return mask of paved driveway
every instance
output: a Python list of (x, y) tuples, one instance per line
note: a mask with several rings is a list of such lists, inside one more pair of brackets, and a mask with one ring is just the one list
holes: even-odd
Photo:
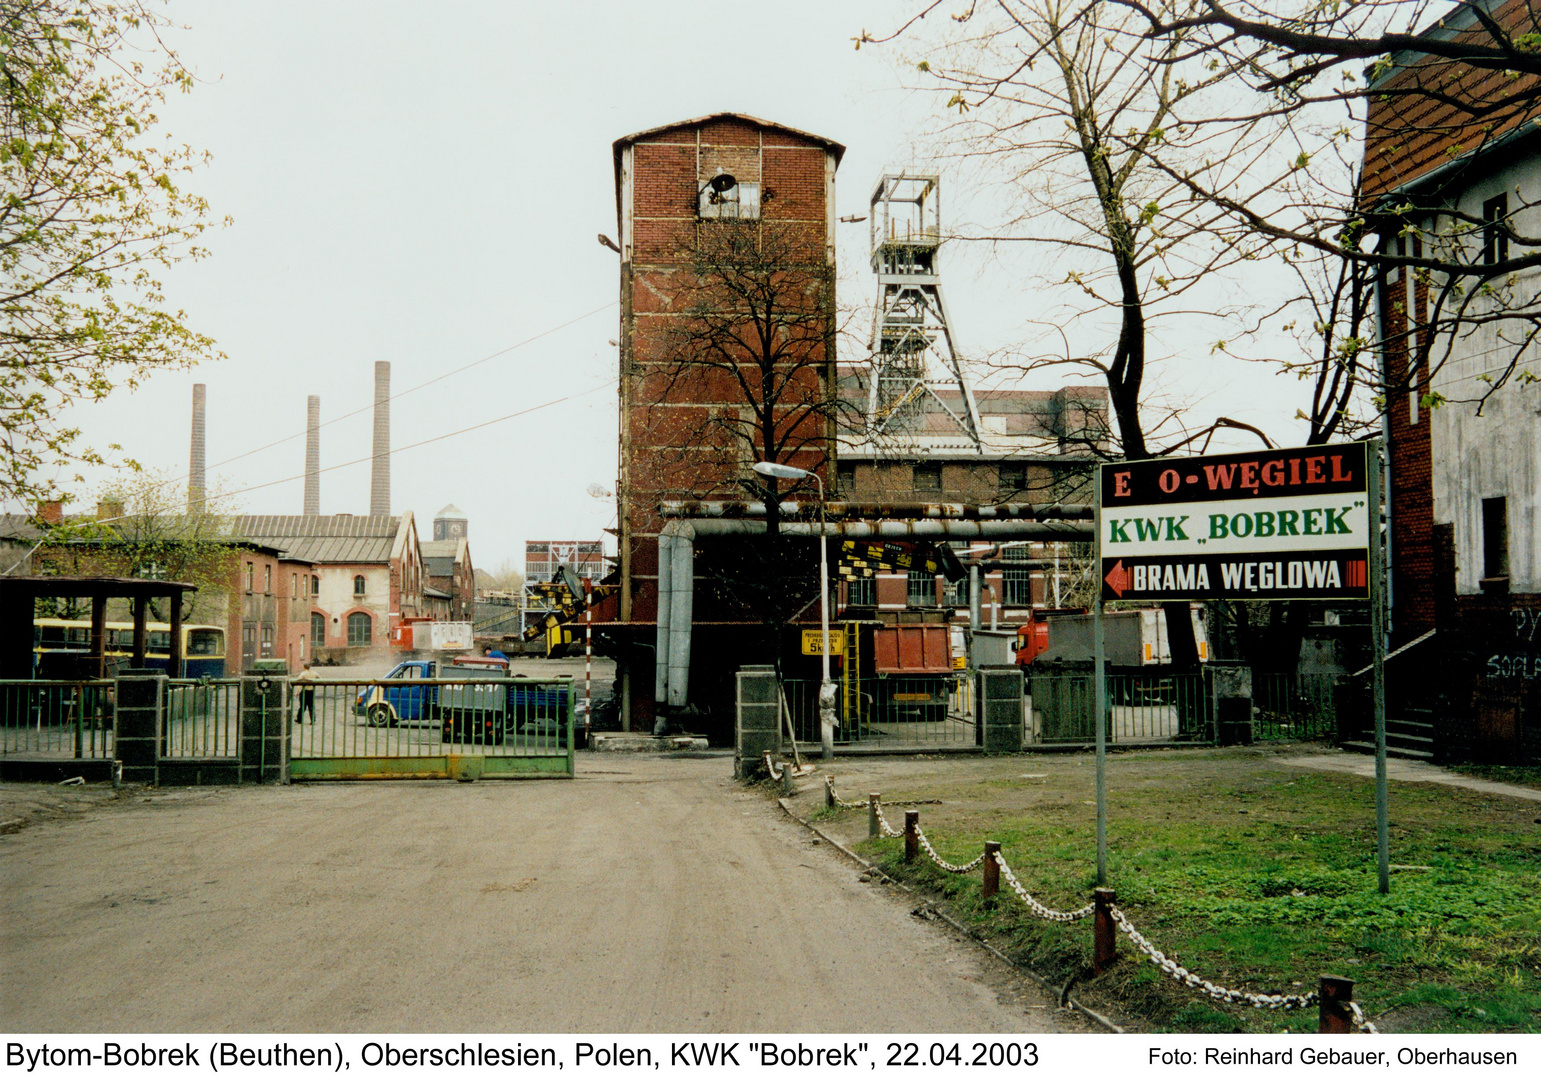
[(0, 838), (0, 1010), (12, 1030), (293, 1031), (942, 1032), (1080, 1030), (1082, 1023), (1025, 980), (945, 929), (909, 915), (913, 903), (858, 880), (856, 868), (780, 815), (772, 802), (731, 782), (729, 760), (582, 755), (579, 781), (397, 782), (151, 792), (36, 822)]

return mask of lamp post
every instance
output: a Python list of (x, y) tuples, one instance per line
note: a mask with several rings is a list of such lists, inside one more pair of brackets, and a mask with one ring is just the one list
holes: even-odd
[(825, 498), (821, 479), (815, 472), (773, 462), (761, 461), (753, 466), (754, 472), (764, 476), (792, 480), (813, 478), (818, 486), (820, 511), (820, 558), (821, 680), (819, 694), (821, 757), (826, 760), (832, 759), (835, 719), (835, 689), (830, 677), (828, 593), (829, 585), (827, 550), (827, 525), (825, 517)]

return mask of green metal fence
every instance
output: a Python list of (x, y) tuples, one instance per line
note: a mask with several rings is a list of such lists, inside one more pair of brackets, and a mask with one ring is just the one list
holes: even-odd
[(241, 698), (241, 683), (239, 679), (220, 680), (176, 680), (167, 683), (161, 730), (161, 756), (193, 758), (238, 757), (239, 751)]
[(0, 680), (0, 756), (23, 758), (58, 758), (109, 759), (113, 757), (114, 685), (110, 680), (90, 681)]
[(517, 678), (476, 680), (290, 681), (287, 699), (288, 721), (291, 725), (290, 776), (297, 779), (454, 775), (472, 758), (481, 775), (573, 774), (574, 694), (571, 679), (543, 680)]
[[(1109, 709), (1107, 736), (1110, 743), (1205, 742), (1212, 738), (1210, 695), (1206, 677), (1202, 673), (1185, 675), (1111, 675), (1106, 678)], [(1095, 686), (1092, 674), (1036, 673), (1029, 670), (1025, 685), (1029, 708), (1028, 743), (1089, 743), (1095, 741)]]
[(1335, 689), (1339, 676), (1334, 674), (1312, 673), (1305, 674), (1260, 672), (1254, 671), (1252, 677), (1254, 711), (1253, 736), (1260, 740), (1332, 740), (1337, 735)]
[[(947, 675), (874, 677), (856, 680), (849, 685), (837, 680), (837, 745), (860, 749), (916, 749), (977, 746), (977, 715), (973, 674), (961, 671)], [(799, 742), (817, 745), (821, 742), (818, 706), (819, 680), (789, 679), (782, 683), (791, 726)]]

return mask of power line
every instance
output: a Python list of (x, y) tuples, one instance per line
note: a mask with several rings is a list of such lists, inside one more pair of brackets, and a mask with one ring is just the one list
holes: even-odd
[[(615, 306), (618, 301), (611, 301), (586, 313), (513, 344), (500, 349), (469, 363), (441, 374), (390, 396), (387, 403), (519, 349), (576, 324)], [(307, 429), (205, 466), (209, 470), (245, 458), (305, 436)], [(374, 409), (374, 402), (364, 406), (326, 421), (318, 427), (323, 428)], [(181, 483), (191, 477), (187, 474), (167, 482), (167, 486)]]
[[(390, 450), (389, 455), (420, 447), (546, 409), (559, 404), (575, 400), (614, 386), (618, 383), (619, 379), (610, 379), (589, 389), (554, 399), (508, 414)], [(218, 498), (226, 498), (303, 479), (306, 474), (302, 472), (296, 475), (243, 488), (219, 495)], [(375, 460), (376, 455), (372, 454), (321, 469), (323, 473)]]

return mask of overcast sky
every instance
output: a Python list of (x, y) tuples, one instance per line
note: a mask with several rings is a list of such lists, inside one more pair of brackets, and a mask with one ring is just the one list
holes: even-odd
[[(590, 485), (616, 486), (617, 257), (595, 240), (616, 230), (611, 142), (633, 131), (717, 111), (741, 111), (830, 137), (849, 147), (836, 181), (839, 214), (860, 214), (883, 166), (927, 160), (941, 99), (905, 88), (900, 49), (852, 48), (858, 31), (889, 26), (895, 4), (784, 0), (772, 6), (711, 3), (262, 3), (173, 0), (172, 16), (190, 27), (172, 40), (202, 84), (163, 109), (164, 130), (214, 156), (192, 183), (232, 225), (211, 235), (209, 258), (166, 275), (168, 300), (217, 341), (227, 360), (156, 377), (72, 417), (94, 446), (115, 441), (146, 466), (186, 475), (191, 385), (207, 383), (210, 485), (243, 492), (234, 503), (244, 513), (300, 513), (306, 394), (320, 394), (323, 422), (363, 410), (322, 430), (323, 468), (369, 456), (372, 363), (390, 360), (396, 394), (505, 349), (510, 351), (393, 402), (392, 443), (400, 448), (566, 397), (557, 404), (393, 456), (392, 512), (413, 511), (426, 538), (434, 513), (451, 502), (466, 512), (477, 566), (521, 561), (525, 539), (593, 538), (614, 522), (614, 503), (585, 494)], [(1052, 310), (1020, 260), (958, 244), (944, 252), (943, 273), (958, 339), (966, 352), (1032, 344)], [(1205, 410), (1265, 421), (1293, 412), (1260, 376), (1223, 380), (1175, 365), (1169, 377), (1203, 388)], [(841, 303), (869, 303), (874, 286), (865, 266), (866, 224), (841, 226)], [(322, 474), (322, 512), (368, 512), (368, 461)], [(995, 211), (946, 183), (943, 202), (985, 221)]]

